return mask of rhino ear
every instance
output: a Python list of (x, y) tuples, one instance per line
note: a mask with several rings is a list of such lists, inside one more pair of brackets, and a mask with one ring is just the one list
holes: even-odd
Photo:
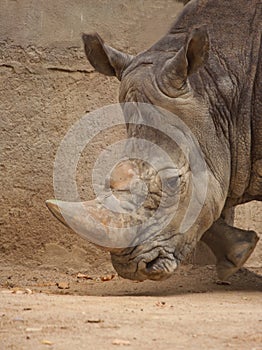
[(165, 90), (170, 86), (179, 89), (183, 86), (186, 81), (187, 77), (195, 72), (203, 65), (204, 65), (208, 58), (209, 48), (209, 37), (207, 32), (206, 27), (201, 27), (193, 30), (191, 34), (190, 34), (186, 43), (178, 52), (174, 57), (167, 61), (163, 68), (161, 72), (161, 82), (162, 87), (166, 87)]
[(92, 66), (99, 72), (106, 75), (111, 76), (116, 76), (120, 80), (124, 70), (130, 63), (133, 58), (133, 56), (123, 53), (105, 44), (102, 39), (96, 32), (92, 34), (83, 34), (82, 37), (84, 44), (85, 52), (88, 59)]
[(205, 64), (208, 58), (209, 50), (209, 38), (206, 27), (202, 27), (194, 30), (191, 34), (189, 38), (187, 47), (186, 56), (188, 64), (187, 67), (187, 72), (189, 76), (191, 74), (198, 70), (201, 66)]

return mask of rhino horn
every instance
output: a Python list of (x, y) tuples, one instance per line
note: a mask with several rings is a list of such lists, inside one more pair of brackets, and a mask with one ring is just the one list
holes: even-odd
[(205, 64), (208, 58), (209, 46), (209, 37), (205, 26), (198, 28), (194, 29), (188, 38), (184, 46), (177, 52), (175, 56), (167, 60), (165, 64), (161, 70), (160, 75), (158, 81), (161, 89), (168, 95), (172, 97), (175, 91), (181, 89), (185, 83), (188, 76), (196, 72), (201, 66)]
[(70, 227), (64, 218), (62, 214), (62, 210), (60, 209), (60, 205), (63, 205), (63, 202), (58, 200), (47, 200), (46, 203), (47, 206), (50, 211), (59, 221), (65, 225), (65, 226)]
[(95, 200), (84, 202), (71, 202), (56, 200), (47, 200), (46, 203), (47, 207), (56, 218), (65, 225), (92, 243), (111, 252), (117, 251), (121, 248), (129, 247), (135, 235), (134, 231), (134, 235), (126, 233), (126, 229), (132, 221), (132, 216), (128, 214), (124, 214), (110, 209), (103, 205), (97, 200)]

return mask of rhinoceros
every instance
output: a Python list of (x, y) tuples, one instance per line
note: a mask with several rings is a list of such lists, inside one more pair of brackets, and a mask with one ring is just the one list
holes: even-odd
[[(262, 68), (261, 63), (262, 51), (261, 47), (262, 5), (260, 0), (192, 0), (187, 3), (167, 34), (147, 50), (135, 56), (120, 52), (106, 44), (97, 33), (82, 35), (87, 58), (96, 71), (106, 75), (116, 77), (120, 82), (119, 102), (133, 104), (144, 103), (160, 107), (178, 116), (190, 129), (197, 139), (207, 165), (208, 182), (207, 194), (197, 219), (184, 233), (180, 231), (180, 225), (187, 207), (193, 185), (200, 194), (202, 183), (192, 184), (191, 168), (187, 158), (181, 154), (181, 149), (171, 142), (161, 131), (136, 123), (125, 114), (128, 137), (147, 138), (162, 147), (166, 146), (177, 160), (177, 168), (169, 171), (165, 179), (169, 185), (163, 190), (159, 176), (160, 169), (155, 170), (148, 164), (138, 159), (128, 159), (119, 164), (111, 174), (110, 186), (114, 191), (128, 194), (134, 177), (144, 181), (148, 188), (147, 198), (136, 213), (125, 214), (112, 212), (101, 204), (98, 199), (84, 203), (85, 210), (97, 220), (84, 220), (78, 216), (78, 204), (55, 200), (47, 200), (47, 206), (60, 221), (67, 224), (61, 212), (71, 212), (71, 216), (78, 226), (84, 225), (86, 230), (95, 234), (98, 229), (95, 222), (102, 222), (99, 228), (106, 235), (108, 222), (123, 228), (125, 223), (143, 221), (159, 204), (159, 198), (164, 195), (171, 199), (179, 193), (180, 202), (173, 219), (165, 228), (157, 230), (157, 220), (154, 224), (155, 230), (151, 238), (126, 247), (109, 247), (112, 263), (119, 275), (125, 278), (137, 280), (163, 280), (172, 275), (180, 263), (194, 248), (199, 240), (205, 242), (217, 258), (217, 271), (219, 279), (226, 280), (244, 264), (254, 249), (258, 240), (257, 234), (253, 231), (243, 230), (229, 225), (226, 219), (228, 211), (238, 205), (254, 200), (262, 201), (262, 93), (261, 84)], [(167, 205), (164, 211), (171, 209)], [(119, 239), (114, 237), (115, 243)]]

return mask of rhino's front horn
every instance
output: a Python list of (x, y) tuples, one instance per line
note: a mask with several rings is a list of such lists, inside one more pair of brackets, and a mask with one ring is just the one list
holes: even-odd
[(132, 215), (114, 212), (108, 209), (97, 200), (82, 202), (69, 202), (57, 200), (47, 200), (46, 204), (48, 208), (57, 219), (89, 241), (101, 247), (106, 248), (111, 251), (117, 249), (129, 247), (134, 239), (136, 238), (137, 231), (135, 226), (131, 226), (134, 222)]
[(62, 201), (54, 200), (48, 200), (47, 199), (46, 204), (48, 208), (55, 217), (66, 226), (69, 227), (70, 227), (67, 223), (62, 214), (60, 209), (59, 204), (62, 205), (63, 205), (63, 203)]

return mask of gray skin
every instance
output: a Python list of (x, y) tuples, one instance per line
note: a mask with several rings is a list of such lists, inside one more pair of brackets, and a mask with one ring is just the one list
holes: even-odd
[[(233, 0), (229, 2), (225, 0), (193, 0), (188, 3), (167, 34), (148, 50), (134, 57), (116, 50), (105, 44), (98, 34), (84, 34), (83, 39), (87, 58), (97, 71), (103, 74), (116, 77), (121, 81), (119, 97), (120, 102), (149, 103), (163, 108), (177, 115), (190, 129), (195, 136), (202, 150), (207, 165), (208, 181), (207, 195), (201, 211), (195, 223), (185, 232), (180, 233), (180, 226), (187, 209), (193, 185), (190, 164), (179, 148), (158, 131), (132, 124), (127, 111), (125, 115), (129, 137), (147, 138), (166, 150), (176, 162), (180, 183), (170, 181), (172, 187), (164, 192), (159, 181), (159, 173), (151, 169), (149, 165), (135, 159), (130, 160), (116, 168), (111, 175), (110, 188), (120, 195), (130, 190), (130, 181), (128, 169), (134, 170), (136, 177), (146, 182), (149, 191), (147, 199), (139, 211), (126, 216), (113, 214), (102, 208), (97, 200), (85, 203), (86, 210), (101, 221), (116, 222), (119, 227), (124, 227), (124, 223), (135, 223), (156, 209), (163, 194), (172, 199), (171, 208), (179, 191), (180, 198), (179, 205), (174, 218), (166, 228), (154, 234), (153, 239), (145, 241), (129, 248), (110, 248), (112, 262), (119, 275), (129, 279), (142, 280), (148, 279), (161, 280), (169, 277), (201, 238), (208, 245), (216, 256), (218, 277), (224, 281), (243, 265), (254, 249), (258, 239), (255, 231), (247, 231), (232, 227), (226, 223), (226, 217), (229, 210), (239, 204), (254, 200), (262, 201), (262, 89), (258, 87), (262, 76), (261, 61), (261, 39), (262, 7), (259, 0)], [(71, 213), (75, 220), (89, 231), (95, 231), (94, 224), (78, 220), (77, 207), (73, 204), (51, 200), (47, 202), (48, 207), (59, 220), (66, 224), (61, 214), (64, 207)], [(201, 191), (203, 185), (200, 181), (195, 191)], [(168, 181), (174, 179), (175, 175), (169, 174)]]

